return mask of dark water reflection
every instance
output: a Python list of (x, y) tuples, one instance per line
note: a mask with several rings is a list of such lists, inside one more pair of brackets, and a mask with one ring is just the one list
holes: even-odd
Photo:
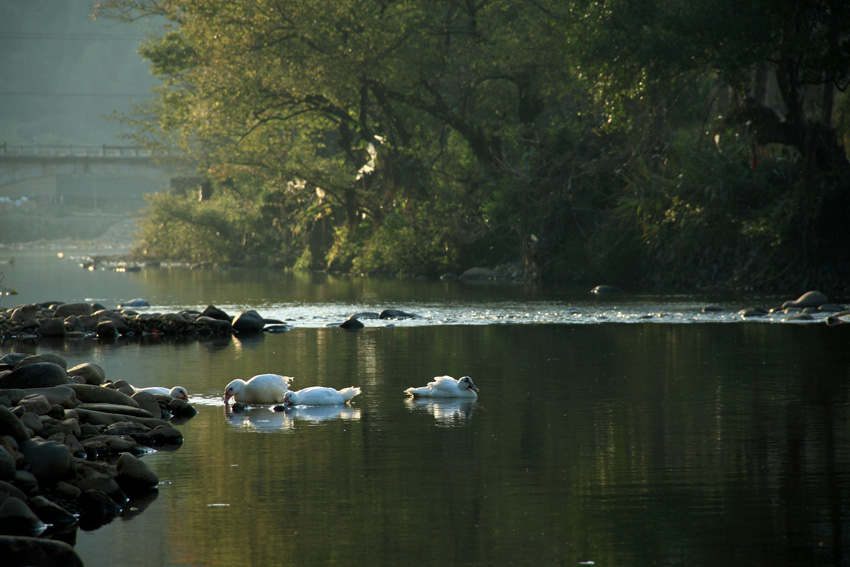
[[(494, 325), (367, 329), (358, 333), (312, 327), (246, 341), (165, 340), (154, 343), (44, 342), (25, 348), (64, 355), (72, 364), (92, 360), (104, 366), (111, 379), (124, 378), (138, 385), (181, 384), (188, 388), (201, 414), (180, 426), (186, 441), (180, 449), (144, 457), (165, 484), (142, 513), (119, 519), (95, 531), (78, 533), (76, 547), (87, 566), (402, 565), (577, 565), (587, 560), (599, 565), (850, 565), (850, 452), (848, 334), (843, 327), (748, 324), (607, 324), (591, 325)], [(268, 407), (227, 414), (221, 402), (222, 389), (231, 378), (275, 371), (297, 377), (294, 387), (359, 385), (364, 392), (339, 412), (272, 412)], [(482, 392), (475, 403), (413, 403), (401, 391), (441, 374), (472, 375)]]
[[(6, 305), (49, 300), (98, 301), (110, 306), (134, 297), (147, 297), (163, 310), (211, 304), (285, 315), (304, 307), (294, 331), (248, 338), (76, 340), (1, 343), (0, 351), (51, 352), (64, 356), (71, 365), (92, 361), (104, 367), (110, 380), (125, 379), (138, 386), (184, 385), (200, 415), (180, 425), (185, 445), (143, 457), (163, 481), (157, 494), (133, 504), (122, 517), (99, 529), (75, 533), (76, 548), (87, 566), (448, 565), (671, 565), (850, 565), (850, 373), (847, 325), (752, 323), (722, 316), (713, 324), (696, 315), (707, 299), (627, 296), (604, 305), (588, 296), (513, 287), (468, 287), (429, 283), (275, 275), (270, 272), (155, 270), (131, 274), (83, 271), (66, 261), (47, 262), (43, 252), (16, 257), (15, 265), (4, 265), (4, 285), (20, 288), (20, 296), (2, 298)], [(294, 387), (356, 385), (364, 389), (350, 408), (274, 411), (267, 407), (227, 413), (222, 403), (223, 387), (232, 379), (270, 372), (296, 376)], [(368, 306), (409, 307), (412, 303), (438, 314), (422, 326), (370, 326), (356, 334), (325, 326), (325, 322)], [(413, 402), (402, 391), (442, 374), (471, 375), (482, 390), (477, 402)], [(741, 297), (726, 310), (763, 302)], [(537, 324), (575, 316), (583, 323)], [(643, 323), (643, 313), (664, 313)]]

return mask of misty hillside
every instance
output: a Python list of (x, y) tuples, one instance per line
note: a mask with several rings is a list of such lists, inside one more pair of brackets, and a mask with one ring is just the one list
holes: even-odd
[(0, 98), (0, 144), (114, 144), (124, 127), (106, 116), (123, 113), (148, 96), (149, 87), (156, 82), (136, 50), (145, 37), (144, 29), (107, 20), (93, 21), (90, 17), (93, 0), (4, 0), (0, 5)]

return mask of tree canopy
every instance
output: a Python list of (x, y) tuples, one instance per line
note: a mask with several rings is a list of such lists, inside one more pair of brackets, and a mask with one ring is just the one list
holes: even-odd
[(170, 24), (140, 49), (162, 82), (156, 99), (127, 117), (138, 143), (180, 147), (214, 188), (212, 197), (156, 196), (146, 216), (141, 249), (162, 258), (266, 263), (283, 267), (425, 274), (520, 260), (528, 278), (542, 281), (645, 280), (661, 284), (761, 286), (785, 277), (800, 259), (829, 269), (802, 277), (828, 285), (846, 276), (846, 257), (836, 258), (834, 244), (848, 235), (845, 228), (826, 236), (821, 225), (847, 209), (846, 89), (850, 76), (850, 7), (836, 0), (733, 3), (722, 0), (577, 1), (533, 0), (322, 1), (116, 0), (101, 4), (99, 11), (115, 18), (163, 17)]

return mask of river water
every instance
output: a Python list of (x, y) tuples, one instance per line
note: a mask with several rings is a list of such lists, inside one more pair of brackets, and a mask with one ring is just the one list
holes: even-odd
[[(103, 366), (109, 379), (125, 379), (138, 386), (183, 384), (200, 414), (180, 425), (184, 445), (143, 457), (162, 480), (158, 492), (107, 525), (70, 536), (86, 566), (158, 566), (561, 565), (633, 566), (648, 565), (850, 565), (850, 327), (780, 322), (779, 318), (744, 320), (735, 311), (755, 305), (770, 307), (787, 298), (628, 294), (597, 298), (582, 290), (531, 290), (526, 287), (285, 275), (256, 271), (194, 271), (177, 267), (129, 273), (82, 270), (73, 259), (42, 251), (16, 254), (14, 265), (2, 266), (5, 287), (16, 287), (20, 294), (3, 298), (3, 306), (48, 300), (97, 301), (109, 307), (140, 296), (166, 312), (212, 304), (232, 313), (248, 308), (288, 322), (294, 330), (248, 338), (43, 341), (0, 344), (0, 350), (59, 353), (72, 365), (91, 360)], [(276, 412), (261, 407), (234, 414), (225, 410), (221, 392), (230, 379), (268, 372), (295, 376), (294, 387), (359, 385), (364, 392), (346, 408)], [(402, 391), (442, 374), (472, 376), (482, 391), (474, 403), (412, 403)], [(421, 316), (405, 321), (366, 320), (366, 329), (350, 333), (331, 326), (355, 312), (401, 309)], [(703, 314), (705, 304), (721, 305), (723, 312)]]

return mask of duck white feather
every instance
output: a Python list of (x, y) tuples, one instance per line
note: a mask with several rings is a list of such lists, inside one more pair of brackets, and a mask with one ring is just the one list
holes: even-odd
[(146, 392), (154, 394), (165, 394), (177, 399), (188, 401), (188, 391), (183, 386), (176, 386), (172, 388), (162, 387), (157, 387), (133, 388), (135, 392)]
[(347, 403), (353, 398), (361, 393), (360, 387), (350, 387), (339, 390), (327, 387), (315, 386), (296, 391), (290, 391), (285, 394), (283, 404), (288, 407), (295, 406), (341, 405)]
[(477, 398), (477, 393), (479, 389), (474, 383), (471, 377), (465, 376), (459, 379), (455, 379), (449, 376), (439, 376), (425, 386), (421, 387), (412, 387), (405, 390), (407, 394), (416, 398), (469, 398), (473, 399)]
[(225, 405), (232, 397), (236, 402), (245, 403), (280, 403), (284, 401), (284, 397), (293, 378), (276, 374), (261, 374), (253, 377), (248, 380), (236, 379), (230, 382), (226, 387), (224, 399)]

